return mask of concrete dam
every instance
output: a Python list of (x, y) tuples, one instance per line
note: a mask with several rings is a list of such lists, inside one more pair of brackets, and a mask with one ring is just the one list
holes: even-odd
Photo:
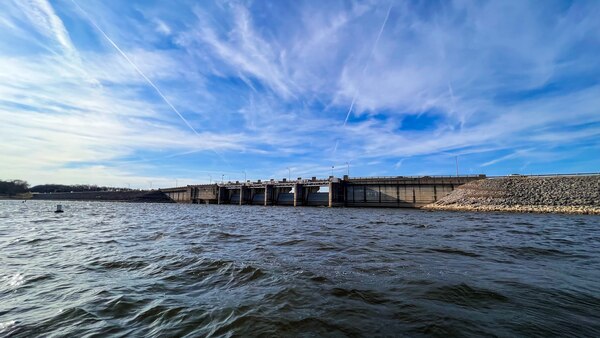
[(212, 184), (191, 185), (179, 187), (159, 189), (172, 200), (179, 203), (212, 204), (257, 205), (319, 206), (338, 207), (395, 207), (418, 208), (437, 201), (452, 192), (456, 187), (475, 180), (485, 179), (486, 175), (468, 175), (466, 176), (417, 176), (369, 177), (347, 177), (339, 178), (331, 176), (326, 179), (318, 179), (314, 177), (310, 179), (282, 180), (276, 181), (272, 179), (268, 181), (225, 182)]

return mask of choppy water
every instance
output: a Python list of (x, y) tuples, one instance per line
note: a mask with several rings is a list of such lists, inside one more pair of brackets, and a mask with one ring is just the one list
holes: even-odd
[(108, 335), (157, 336), (476, 336), (600, 336), (600, 216), (450, 213), (392, 209), (350, 209), (65, 202), (65, 214), (53, 214), (54, 202), (0, 201), (0, 336), (104, 336)]

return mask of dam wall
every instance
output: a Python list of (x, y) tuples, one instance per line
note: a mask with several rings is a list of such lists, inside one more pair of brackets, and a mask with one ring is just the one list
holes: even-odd
[(335, 207), (341, 206), (350, 207), (397, 207), (418, 208), (435, 202), (449, 194), (459, 186), (475, 180), (485, 179), (485, 175), (471, 175), (469, 176), (428, 176), (408, 177), (404, 176), (384, 177), (351, 177), (318, 179), (314, 177), (310, 179), (282, 180), (278, 181), (272, 180), (266, 181), (228, 182), (161, 189), (163, 193), (176, 203), (256, 205), (322, 206)]

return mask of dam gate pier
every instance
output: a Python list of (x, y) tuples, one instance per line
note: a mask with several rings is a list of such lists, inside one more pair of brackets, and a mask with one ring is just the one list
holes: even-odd
[(283, 180), (277, 181), (272, 179), (268, 181), (227, 182), (211, 184), (190, 185), (182, 187), (159, 189), (172, 200), (179, 203), (212, 204), (263, 205), (350, 207), (394, 207), (417, 208), (437, 201), (447, 195), (460, 185), (476, 180), (485, 179), (486, 175), (469, 175), (467, 176), (428, 176), (358, 177), (351, 177), (345, 176), (341, 179), (331, 176), (326, 179), (318, 179), (314, 177), (310, 179)]

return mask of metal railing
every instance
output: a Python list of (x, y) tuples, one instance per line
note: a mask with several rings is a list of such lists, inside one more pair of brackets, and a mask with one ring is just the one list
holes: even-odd
[(560, 177), (581, 176), (600, 176), (600, 173), (573, 173), (565, 174), (551, 173), (549, 174), (517, 174), (501, 175), (497, 175), (487, 176), (487, 178), (495, 179), (497, 178), (518, 177)]
[(474, 175), (432, 175), (410, 176), (381, 176), (359, 177), (349, 177), (348, 180), (374, 180), (379, 179), (383, 180), (390, 179), (410, 179), (433, 178), (480, 178), (478, 177), (484, 178), (487, 176), (483, 174), (476, 174)]

